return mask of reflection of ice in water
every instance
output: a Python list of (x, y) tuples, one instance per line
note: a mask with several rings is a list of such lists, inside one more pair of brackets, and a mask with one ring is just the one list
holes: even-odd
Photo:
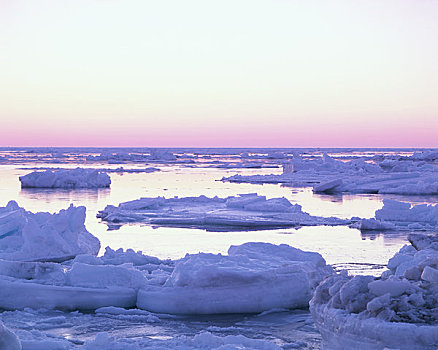
[[(157, 173), (111, 174), (112, 184), (111, 189), (87, 190), (55, 190), (21, 189), (17, 177), (29, 171), (9, 167), (0, 168), (0, 192), (0, 202), (3, 206), (12, 198), (27, 210), (55, 212), (72, 204), (87, 206), (86, 227), (101, 240), (103, 248), (108, 245), (114, 248), (133, 248), (154, 256), (177, 258), (184, 256), (188, 252), (195, 253), (202, 251), (217, 253), (226, 251), (231, 244), (241, 244), (248, 241), (264, 241), (274, 243), (285, 243), (294, 245), (301, 249), (320, 252), (331, 263), (345, 263), (359, 259), (363, 262), (383, 264), (406, 241), (404, 236), (385, 244), (383, 238), (376, 238), (371, 246), (366, 241), (362, 241), (359, 231), (343, 227), (306, 227), (299, 229), (228, 233), (207, 232), (194, 229), (154, 228), (137, 225), (126, 226), (119, 231), (107, 231), (107, 227), (96, 218), (97, 211), (102, 209), (108, 204), (117, 205), (121, 202), (145, 197), (166, 196), (197, 196), (201, 195), (226, 197), (243, 193), (257, 193), (271, 198), (284, 196), (293, 203), (299, 203), (305, 211), (313, 215), (349, 218), (353, 216), (372, 217), (375, 211), (382, 206), (380, 195), (316, 195), (308, 188), (293, 189), (276, 185), (259, 185), (231, 183), (216, 181), (225, 175), (236, 172), (222, 169), (205, 169), (169, 166)], [(238, 171), (243, 174), (272, 173), (273, 169), (244, 169)]]
[(72, 190), (66, 189), (52, 189), (30, 188), (22, 188), (20, 192), (20, 197), (23, 197), (33, 201), (33, 200), (44, 201), (48, 206), (54, 202), (67, 202), (71, 203), (92, 202), (96, 203), (109, 198), (110, 194), (110, 188), (90, 189), (76, 189)]

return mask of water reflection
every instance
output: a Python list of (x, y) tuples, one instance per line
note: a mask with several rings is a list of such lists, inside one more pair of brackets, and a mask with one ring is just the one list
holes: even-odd
[(340, 194), (327, 194), (319, 193), (315, 193), (312, 195), (316, 198), (317, 198), (322, 201), (327, 201), (337, 203), (343, 203), (343, 194), (339, 193)]
[[(285, 243), (304, 250), (317, 251), (330, 263), (340, 267), (344, 266), (354, 273), (369, 272), (375, 274), (407, 241), (408, 232), (364, 232), (346, 227), (310, 227), (253, 231), (221, 232), (212, 232), (190, 228), (158, 228), (136, 225), (127, 225), (116, 231), (107, 231), (107, 226), (96, 218), (97, 212), (109, 204), (117, 205), (121, 202), (146, 197), (198, 196), (203, 194), (210, 197), (217, 196), (223, 197), (256, 192), (269, 198), (284, 196), (293, 203), (300, 204), (305, 212), (318, 216), (334, 216), (342, 218), (349, 218), (356, 216), (366, 218), (374, 217), (374, 212), (382, 207), (382, 199), (389, 198), (415, 203), (438, 203), (438, 196), (411, 196), (338, 194), (334, 195), (322, 194), (314, 194), (311, 188), (294, 188), (273, 184), (257, 185), (249, 184), (227, 183), (219, 181), (222, 177), (238, 173), (243, 175), (276, 173), (279, 169), (242, 169), (234, 170), (207, 168), (190, 168), (177, 165), (162, 166), (162, 171), (154, 173), (143, 173), (111, 174), (111, 189), (99, 189), (95, 190), (83, 189), (72, 190), (52, 189), (20, 189), (19, 176), (26, 174), (29, 170), (19, 169), (20, 166), (0, 165), (0, 201), (2, 207), (10, 200), (17, 200), (20, 206), (33, 212), (42, 211), (54, 212), (67, 207), (71, 204), (87, 206), (86, 228), (102, 241), (102, 255), (106, 246), (113, 248), (130, 248), (143, 251), (147, 254), (164, 258), (181, 258), (187, 253), (196, 253), (200, 251), (225, 254), (230, 246), (252, 241), (270, 242), (276, 244)], [(72, 163), (71, 167), (81, 166)], [(33, 165), (44, 166), (39, 163)]]
[(110, 194), (110, 189), (106, 188), (92, 189), (52, 189), (30, 188), (22, 188), (19, 193), (19, 197), (26, 198), (24, 199), (43, 201), (46, 203), (51, 203), (55, 201), (58, 201), (74, 203), (81, 201), (97, 203), (99, 201), (109, 198)]

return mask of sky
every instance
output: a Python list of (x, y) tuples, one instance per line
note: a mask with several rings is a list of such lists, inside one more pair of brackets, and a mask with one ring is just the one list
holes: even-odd
[(0, 0), (0, 146), (113, 146), (176, 147), (438, 147), (438, 0), (217, 0)]

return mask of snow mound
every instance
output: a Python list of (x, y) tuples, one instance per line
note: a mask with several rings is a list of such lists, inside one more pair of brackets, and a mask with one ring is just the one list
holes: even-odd
[(74, 169), (68, 169), (39, 171), (35, 171), (26, 175), (18, 177), (23, 188), (64, 188), (68, 189), (85, 188), (101, 188), (110, 187), (111, 180), (108, 174), (97, 170), (89, 169), (78, 168)]
[(402, 350), (436, 349), (438, 345), (438, 313), (436, 307), (438, 303), (438, 237), (421, 234), (409, 235), (411, 245), (405, 246), (388, 261), (388, 270), (378, 278), (370, 276), (348, 276), (346, 272), (330, 276), (319, 285), (310, 303), (312, 315), (322, 335), (327, 349), (375, 349), (394, 348)]
[(58, 213), (52, 214), (43, 212), (33, 213), (21, 209), (15, 201), (10, 201), (6, 207), (0, 207), (0, 259), (15, 260), (20, 260), (61, 261), (69, 259), (79, 254), (97, 254), (100, 248), (100, 244), (99, 240), (87, 231), (84, 224), (85, 220), (86, 211), (85, 207), (75, 207), (71, 205), (68, 209), (59, 211)]
[(163, 197), (145, 198), (122, 203), (117, 207), (110, 205), (98, 213), (98, 217), (109, 223), (114, 224), (133, 222), (139, 222), (152, 225), (186, 227), (197, 227), (207, 229), (216, 229), (220, 228), (229, 230), (238, 229), (252, 229), (286, 227), (290, 227), (302, 225), (344, 225), (349, 223), (348, 221), (331, 217), (327, 218), (312, 216), (302, 211), (300, 205), (292, 204), (285, 198), (266, 199), (266, 197), (255, 194), (242, 194), (235, 197), (220, 198), (216, 197), (210, 198), (203, 196), (196, 197), (172, 198), (167, 199)]
[(146, 286), (138, 291), (137, 306), (142, 309), (154, 312), (176, 314), (209, 314), (232, 313), (258, 313), (268, 310), (279, 308), (296, 308), (307, 307), (313, 290), (324, 277), (331, 274), (333, 270), (318, 253), (306, 252), (283, 244), (278, 246), (267, 243), (248, 243), (238, 246), (230, 246), (227, 256), (201, 253), (187, 256), (176, 263), (174, 270), (162, 286)]

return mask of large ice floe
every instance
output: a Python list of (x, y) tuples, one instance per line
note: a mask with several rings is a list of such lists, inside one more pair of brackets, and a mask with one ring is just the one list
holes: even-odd
[(243, 194), (224, 198), (201, 196), (197, 197), (167, 198), (162, 197), (150, 198), (142, 198), (128, 202), (120, 203), (117, 207), (109, 205), (97, 215), (111, 225), (132, 222), (137, 222), (159, 226), (194, 227), (219, 230), (256, 229), (284, 227), (323, 225), (346, 225), (350, 221), (332, 217), (319, 217), (303, 212), (300, 205), (290, 203), (285, 197), (268, 199), (264, 196), (260, 196), (256, 194)]
[(420, 204), (414, 205), (407, 203), (389, 199), (383, 199), (383, 208), (376, 211), (375, 214), (375, 218), (369, 219), (361, 219), (351, 225), (353, 227), (363, 230), (377, 230), (382, 231), (386, 230), (419, 231), (430, 231), (438, 229), (438, 205), (424, 204)]
[(287, 245), (274, 245), (267, 243), (246, 243), (239, 246), (231, 246), (228, 251), (228, 255), (200, 254), (188, 255), (177, 262), (173, 271), (163, 284), (158, 286), (148, 285), (141, 289), (138, 294), (137, 307), (154, 312), (176, 314), (207, 314), (230, 313), (256, 313), (277, 308), (300, 308), (307, 307), (314, 289), (323, 278), (333, 272), (332, 268), (326, 265), (325, 261), (320, 254), (312, 252), (305, 252)]
[(64, 188), (68, 189), (83, 188), (102, 188), (109, 187), (111, 183), (111, 180), (108, 174), (92, 169), (78, 168), (74, 169), (48, 170), (44, 171), (35, 171), (26, 175), (18, 177), (23, 188)]
[(413, 350), (429, 350), (438, 349), (438, 237), (421, 234), (411, 234), (409, 238), (411, 245), (404, 246), (388, 263), (389, 270), (385, 272), (378, 278), (370, 276), (348, 276), (345, 272), (328, 277), (318, 286), (310, 303), (310, 310), (324, 340), (325, 349), (341, 350), (352, 349), (381, 350), (386, 349)]
[(276, 175), (251, 175), (247, 176), (237, 175), (222, 178), (222, 181), (256, 183), (280, 183), (298, 187), (313, 187), (315, 192), (332, 193), (348, 192), (353, 193), (370, 193), (416, 195), (433, 195), (438, 194), (438, 167), (425, 161), (384, 159), (380, 162), (371, 163), (368, 159), (361, 158), (345, 162), (340, 160), (336, 160), (325, 154), (322, 158), (310, 159), (303, 159), (299, 154), (295, 154), (293, 159), (283, 164), (283, 173)]

